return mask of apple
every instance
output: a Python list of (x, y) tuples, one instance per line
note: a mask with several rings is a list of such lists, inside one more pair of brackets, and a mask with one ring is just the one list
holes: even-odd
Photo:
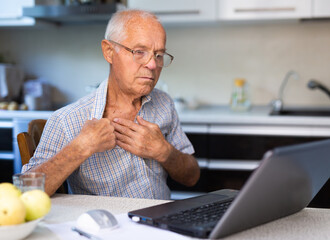
[(26, 210), (24, 205), (20, 197), (15, 196), (11, 196), (7, 195), (9, 196), (1, 196), (0, 199), (0, 226), (7, 225), (13, 225), (23, 223), (25, 219), (26, 214)]
[(21, 191), (16, 186), (11, 183), (5, 182), (1, 183), (0, 184), (0, 197), (5, 196), (12, 196), (19, 197), (21, 195)]
[(26, 215), (25, 220), (30, 221), (35, 220), (46, 215), (50, 210), (51, 206), (51, 202), (50, 198), (44, 191), (37, 189), (33, 190), (32, 190), (24, 192), (20, 197), (23, 202), (24, 205), (26, 210)]

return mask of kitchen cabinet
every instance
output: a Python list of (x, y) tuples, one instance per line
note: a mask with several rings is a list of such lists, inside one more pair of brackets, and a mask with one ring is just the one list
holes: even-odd
[[(172, 190), (208, 192), (217, 190), (221, 188), (233, 188), (240, 189), (254, 169), (258, 167), (263, 156), (267, 151), (276, 147), (301, 143), (313, 141), (322, 140), (330, 137), (330, 129), (322, 129), (318, 132), (314, 129), (310, 129), (307, 127), (291, 127), (271, 125), (265, 126), (261, 124), (254, 125), (252, 124), (222, 124), (218, 123), (210, 124), (197, 124), (195, 125), (182, 123), (183, 129), (192, 143), (195, 149), (195, 156), (204, 175), (196, 187), (191, 188), (187, 188), (180, 186), (176, 189), (177, 185), (172, 182)], [(207, 178), (211, 175), (212, 181)], [(209, 186), (212, 182), (212, 187)], [(218, 176), (218, 180), (215, 180)]]
[(12, 181), (12, 175), (21, 171), (21, 160), (18, 146), (17, 141), (17, 134), (21, 132), (27, 131), (28, 127), (28, 123), (33, 119), (48, 119), (53, 112), (51, 111), (12, 111), (0, 110), (0, 182), (7, 181)]
[[(173, 181), (169, 177), (168, 184), (172, 192), (172, 198), (177, 199), (195, 196), (201, 193), (214, 191), (220, 189), (227, 188), (240, 190), (243, 186), (251, 174), (259, 165), (261, 160), (266, 152), (276, 147), (284, 146), (327, 139), (330, 137), (330, 129), (310, 129), (307, 127), (301, 128), (290, 127), (291, 131), (287, 131), (286, 127), (276, 126), (257, 126), (241, 124), (234, 125), (222, 124), (195, 125), (199, 129), (204, 128), (206, 132), (194, 131), (193, 127), (190, 123), (187, 128), (183, 122), (183, 128), (195, 149), (195, 156), (199, 163), (201, 171), (201, 176), (199, 182), (193, 187), (186, 187)], [(330, 207), (330, 203), (324, 201), (329, 198), (330, 181), (316, 197), (312, 203), (315, 206)]]
[(141, 9), (145, 10), (150, 11), (156, 14), (163, 23), (193, 22), (216, 21), (216, 6), (217, 0), (169, 0), (165, 1), (145, 0), (127, 0), (127, 7), (131, 9)]
[(0, 174), (0, 182), (10, 182), (13, 171), (13, 160), (14, 158), (12, 140), (12, 129), (13, 125), (12, 122), (8, 121), (0, 121)]
[(130, 0), (120, 1), (125, 4), (107, 4), (103, 6), (90, 5), (72, 6), (51, 6), (35, 5), (35, 0), (0, 0), (0, 27), (25, 26), (52, 26), (54, 23), (59, 24), (70, 24), (78, 22), (84, 24), (92, 23), (106, 24), (110, 14), (118, 10), (126, 7), (129, 9), (142, 9), (155, 13), (164, 24), (172, 24), (183, 23), (192, 24), (204, 22), (205, 23), (221, 23), (221, 21), (256, 20), (256, 21), (269, 20), (294, 19), (301, 19), (324, 18), (330, 16), (330, 12), (329, 1), (325, 0), (169, 0), (165, 1), (145, 0)]
[(218, 20), (249, 20), (284, 19), (288, 19), (311, 18), (311, 8), (312, 4), (311, 0), (218, 0)]
[(312, 17), (317, 18), (323, 18), (330, 17), (330, 1), (328, 0), (311, 0), (313, 1), (312, 8)]
[[(270, 109), (253, 107), (250, 112), (243, 112), (239, 113), (230, 111), (228, 107), (222, 108), (213, 108), (182, 112), (179, 115), (183, 129), (192, 143), (195, 149), (195, 156), (199, 163), (201, 171), (201, 177), (195, 187), (186, 187), (173, 181), (169, 177), (168, 184), (172, 192), (172, 198), (177, 199), (194, 196), (201, 193), (213, 191), (224, 188), (241, 189), (251, 174), (259, 165), (262, 158), (267, 151), (277, 147), (302, 143), (326, 139), (330, 138), (330, 121), (328, 117), (288, 117), (278, 116), (274, 117), (269, 115)], [(313, 201), (311, 206), (315, 206), (330, 207), (330, 203), (328, 203), (330, 187), (329, 181), (322, 189)]]
[(16, 26), (32, 26), (36, 24), (36, 20), (34, 18), (28, 17), (24, 17), (23, 14), (23, 7), (27, 7), (34, 6), (34, 0), (0, 0), (0, 26), (9, 26), (7, 27)]

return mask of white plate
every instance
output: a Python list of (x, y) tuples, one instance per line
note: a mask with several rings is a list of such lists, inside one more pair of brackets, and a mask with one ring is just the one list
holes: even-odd
[(6, 240), (18, 240), (23, 239), (32, 233), (32, 232), (43, 218), (39, 218), (39, 219), (16, 225), (4, 226), (0, 226), (0, 233), (1, 239)]

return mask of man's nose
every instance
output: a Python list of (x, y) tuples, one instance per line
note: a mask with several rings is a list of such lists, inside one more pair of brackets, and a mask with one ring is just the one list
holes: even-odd
[(156, 69), (157, 68), (156, 59), (155, 61), (155, 57), (153, 54), (150, 59), (145, 65), (147, 68), (152, 69)]

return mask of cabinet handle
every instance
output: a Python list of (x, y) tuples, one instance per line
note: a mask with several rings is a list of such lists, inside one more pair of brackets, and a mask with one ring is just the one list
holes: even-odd
[(195, 125), (182, 125), (182, 128), (185, 133), (208, 133), (208, 126), (204, 125), (199, 125), (201, 126)]
[(0, 151), (0, 159), (9, 160), (13, 160), (14, 158), (14, 153), (10, 151)]
[(222, 160), (216, 159), (210, 159), (208, 165), (208, 169), (215, 170), (234, 170), (249, 171), (254, 170), (259, 166), (260, 162), (260, 160), (230, 160), (220, 159)]
[(246, 13), (255, 12), (259, 13), (266, 12), (292, 12), (296, 11), (296, 8), (294, 7), (279, 7), (277, 8), (238, 8), (234, 9), (234, 12), (239, 13)]
[(213, 159), (201, 158), (197, 158), (198, 163), (200, 168), (204, 169), (217, 170), (233, 170), (250, 171), (255, 169), (259, 166), (260, 162), (260, 160), (248, 160), (228, 159)]
[(193, 14), (196, 15), (200, 14), (200, 11), (198, 10), (191, 10), (189, 11), (156, 11), (152, 12), (156, 15), (161, 16), (181, 15), (189, 15)]
[(12, 121), (0, 121), (0, 128), (13, 128), (14, 125)]
[(209, 163), (208, 159), (204, 158), (196, 158), (197, 161), (200, 168), (208, 168)]
[(210, 134), (222, 134), (245, 135), (254, 135), (277, 136), (321, 136), (325, 134), (329, 134), (329, 131), (321, 130), (323, 131), (318, 131), (315, 129), (308, 127), (304, 127), (282, 126), (268, 126), (264, 125), (254, 126), (243, 125), (239, 126), (218, 126), (210, 127)]

